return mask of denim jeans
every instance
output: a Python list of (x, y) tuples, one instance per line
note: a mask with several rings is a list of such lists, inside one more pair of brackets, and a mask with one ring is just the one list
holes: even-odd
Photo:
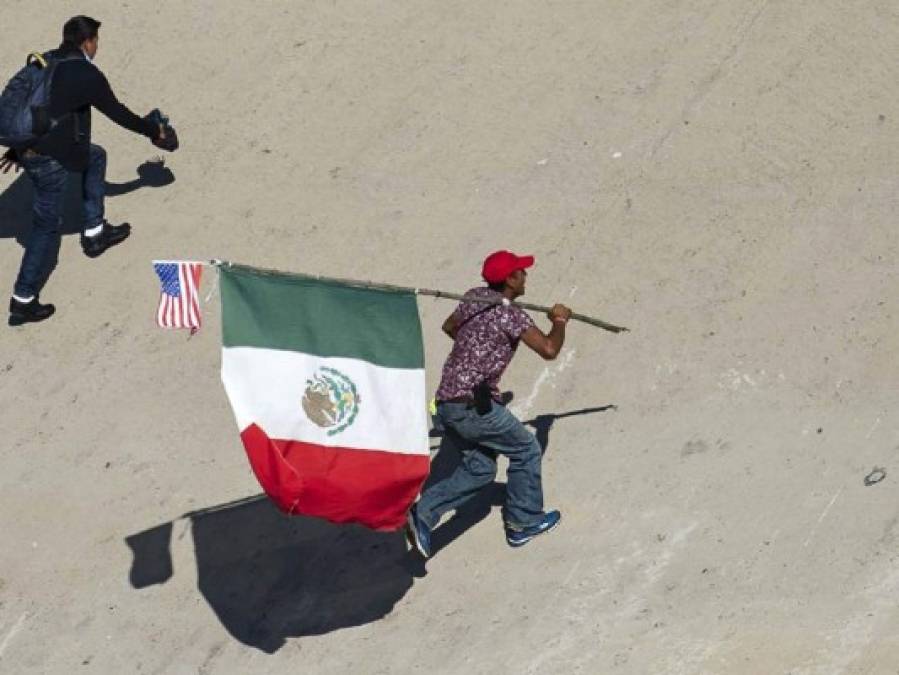
[(496, 454), (508, 457), (507, 490), (505, 517), (507, 527), (519, 529), (539, 524), (544, 514), (541, 474), (542, 453), (536, 438), (506, 407), (494, 402), (490, 412), (482, 416), (464, 403), (443, 402), (438, 404), (437, 415), (444, 428), (446, 435), (460, 451), (461, 462), (450, 476), (426, 489), (416, 507), (419, 518), (429, 527), (434, 528), (444, 513), (457, 508), (494, 480), (497, 471)]
[[(20, 163), (33, 184), (34, 194), (32, 228), (25, 242), (25, 250), (17, 279), (15, 283), (14, 292), (18, 297), (28, 297), (38, 294), (58, 254), (61, 236), (62, 212), (68, 175), (67, 170), (57, 161), (45, 155), (20, 158)], [(106, 151), (98, 145), (91, 145), (88, 166), (82, 177), (82, 196), (83, 214), (82, 229), (88, 229), (104, 222), (105, 175), (106, 171)]]

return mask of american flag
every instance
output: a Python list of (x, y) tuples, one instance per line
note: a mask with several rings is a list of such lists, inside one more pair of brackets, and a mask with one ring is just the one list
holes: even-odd
[(200, 329), (201, 321), (198, 293), (203, 264), (198, 262), (171, 262), (157, 261), (152, 264), (162, 284), (159, 307), (157, 313), (157, 323), (162, 328), (190, 328), (194, 330)]

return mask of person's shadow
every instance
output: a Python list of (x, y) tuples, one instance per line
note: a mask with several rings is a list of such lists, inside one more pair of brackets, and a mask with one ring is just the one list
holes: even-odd
[(106, 183), (106, 196), (112, 197), (130, 193), (142, 188), (158, 188), (168, 186), (176, 180), (173, 173), (166, 165), (162, 157), (144, 162), (136, 168), (137, 178), (124, 183)]
[[(15, 239), (20, 246), (24, 247), (31, 228), (33, 193), (31, 182), (24, 172), (20, 172), (13, 182), (0, 195), (0, 239)], [(106, 197), (113, 197), (129, 193), (141, 188), (155, 188), (167, 186), (175, 181), (175, 176), (160, 158), (144, 162), (136, 168), (137, 178), (124, 183), (106, 183)], [(62, 235), (80, 234), (82, 221), (81, 198), (81, 173), (69, 173), (63, 210)], [(58, 247), (48, 258), (42, 273), (41, 287), (56, 267), (58, 260)]]
[[(240, 642), (272, 654), (290, 638), (321, 634), (374, 621), (386, 616), (412, 586), (415, 578), (426, 575), (423, 558), (406, 546), (404, 532), (376, 532), (357, 525), (337, 525), (312, 517), (282, 515), (263, 494), (183, 515), (191, 522), (199, 590), (228, 632)], [(140, 589), (167, 582), (174, 572), (170, 553), (173, 520), (125, 538), (133, 556), (129, 577), (132, 587)], [(483, 519), (505, 499), (505, 485), (496, 482), (455, 512), (454, 517), (434, 532), (433, 554)], [(428, 483), (440, 480), (454, 469), (459, 457), (452, 443), (442, 437), (441, 448), (433, 462)], [(605, 410), (608, 406), (557, 415), (543, 415), (528, 422), (537, 425), (538, 439), (547, 444), (549, 431), (555, 419)]]

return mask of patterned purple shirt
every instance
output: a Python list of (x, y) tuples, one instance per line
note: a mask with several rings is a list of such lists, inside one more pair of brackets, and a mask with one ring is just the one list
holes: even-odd
[[(499, 395), (499, 380), (515, 354), (521, 335), (535, 323), (525, 311), (516, 306), (502, 305), (489, 306), (482, 304), (462, 301), (456, 309), (453, 315), (459, 328), (456, 335), (453, 348), (444, 365), (440, 385), (436, 394), (438, 402), (472, 395), (473, 388), (486, 379), (495, 397)], [(487, 287), (477, 287), (467, 292), (464, 297), (488, 300), (502, 300), (502, 294)]]

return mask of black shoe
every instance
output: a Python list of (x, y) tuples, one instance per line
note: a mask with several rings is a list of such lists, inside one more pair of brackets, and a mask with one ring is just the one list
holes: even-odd
[(99, 234), (89, 237), (82, 234), (80, 239), (83, 250), (86, 255), (91, 258), (95, 258), (99, 256), (108, 249), (118, 244), (127, 239), (131, 232), (131, 228), (130, 224), (126, 223), (116, 226), (104, 221), (102, 230)]
[(37, 295), (30, 302), (26, 303), (11, 298), (9, 306), (9, 314), (8, 324), (11, 326), (18, 326), (26, 323), (43, 321), (53, 315), (55, 311), (54, 305), (50, 304), (43, 305), (39, 303)]

